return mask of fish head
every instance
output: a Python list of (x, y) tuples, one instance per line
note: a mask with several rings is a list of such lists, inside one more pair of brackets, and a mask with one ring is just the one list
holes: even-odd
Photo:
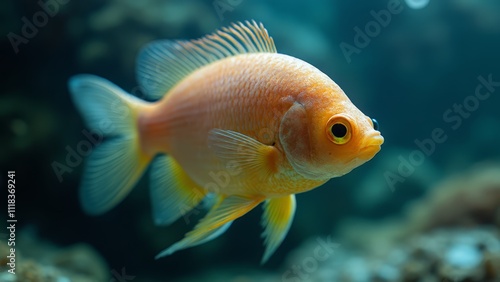
[(319, 170), (327, 174), (330, 172), (333, 177), (341, 176), (370, 160), (379, 152), (384, 141), (384, 139), (379, 131), (375, 127), (376, 122), (358, 110), (332, 114), (324, 124), (323, 128), (318, 128), (315, 137), (318, 143), (315, 150), (316, 154), (313, 161), (317, 165)]
[(325, 89), (318, 95), (310, 95), (290, 108), (283, 118), (280, 129), (280, 139), (286, 155), (290, 163), (297, 172), (308, 179), (328, 179), (344, 175), (373, 158), (380, 150), (384, 140), (378, 129), (378, 123), (361, 112), (347, 97), (337, 85), (333, 90), (326, 89), (335, 93), (324, 93)]

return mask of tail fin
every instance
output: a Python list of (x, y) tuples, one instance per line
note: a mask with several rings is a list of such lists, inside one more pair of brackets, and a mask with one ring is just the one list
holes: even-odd
[(83, 178), (80, 189), (80, 197), (82, 206), (86, 213), (94, 215), (102, 214), (117, 205), (131, 190), (146, 169), (151, 157), (143, 153), (141, 149), (137, 127), (137, 119), (139, 110), (148, 104), (127, 93), (107, 80), (96, 76), (88, 75), (79, 75), (71, 78), (69, 82), (69, 88), (74, 102), (94, 134), (102, 137), (103, 143), (96, 147), (90, 155), (87, 160)]

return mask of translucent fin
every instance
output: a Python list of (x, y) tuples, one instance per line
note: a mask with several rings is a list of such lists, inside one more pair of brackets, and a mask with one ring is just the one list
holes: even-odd
[(265, 239), (264, 243), (266, 247), (265, 252), (261, 261), (261, 265), (265, 263), (280, 245), (288, 232), (294, 217), (296, 206), (295, 194), (294, 196), (293, 194), (286, 197), (267, 199), (264, 205), (264, 213), (262, 219), (262, 224), (265, 229), (262, 235)]
[(87, 214), (96, 215), (104, 213), (122, 201), (128, 194), (142, 175), (150, 159), (141, 155), (136, 140), (129, 136), (127, 137), (119, 137), (105, 142), (96, 148), (88, 158), (85, 165), (84, 174), (80, 189), (80, 198), (83, 209)]
[(254, 139), (241, 133), (229, 130), (213, 129), (209, 132), (208, 141), (209, 149), (213, 150), (216, 156), (223, 161), (227, 161), (236, 162), (239, 168), (243, 169), (247, 173), (253, 174), (254, 177), (265, 178), (277, 170), (279, 154), (277, 150), (274, 146), (265, 145)]
[(146, 168), (150, 158), (141, 152), (136, 125), (136, 120), (139, 110), (145, 103), (128, 94), (107, 80), (92, 75), (79, 75), (70, 79), (69, 88), (76, 106), (84, 117), (88, 125), (93, 131), (94, 138), (103, 140), (103, 143), (95, 148), (87, 160), (80, 189), (80, 198), (84, 211), (89, 214), (96, 215), (106, 212), (120, 202), (130, 191), (139, 179)]
[(192, 247), (200, 245), (215, 239), (220, 236), (227, 231), (233, 222), (234, 221), (228, 221), (230, 222), (226, 223), (220, 227), (217, 228), (211, 231), (212, 232), (203, 239), (194, 244), (189, 246), (190, 247)]
[(154, 221), (158, 225), (166, 225), (170, 224), (196, 207), (206, 195), (205, 191), (192, 181), (175, 160), (171, 156), (161, 155), (156, 158), (153, 162), (151, 170), (151, 195)]
[(273, 41), (262, 24), (258, 24), (254, 21), (250, 22), (246, 21), (245, 23), (234, 23), (200, 39), (188, 41), (178, 41), (162, 40), (153, 42), (146, 46), (140, 53), (137, 60), (137, 79), (140, 85), (149, 99), (157, 100), (164, 96), (173, 86), (194, 71), (199, 68), (221, 59), (246, 53), (254, 53), (261, 52), (276, 53), (276, 49)]
[(214, 193), (207, 193), (202, 201), (200, 205), (203, 210), (210, 210), (215, 204), (217, 200), (218, 196)]
[(164, 256), (170, 255), (174, 252), (204, 243), (219, 236), (230, 226), (227, 224), (242, 216), (251, 210), (261, 202), (263, 201), (264, 197), (230, 196), (223, 200), (220, 204), (216, 204), (202, 220), (197, 224), (193, 230), (186, 234), (182, 240), (174, 244), (157, 255), (156, 258), (160, 258)]
[(82, 74), (74, 76), (69, 80), (69, 89), (71, 93), (73, 101), (86, 122), (87, 126), (92, 129), (109, 136), (129, 134), (127, 135), (136, 135), (137, 130), (134, 125), (136, 120), (139, 108), (147, 103), (127, 93), (111, 82), (98, 76)]

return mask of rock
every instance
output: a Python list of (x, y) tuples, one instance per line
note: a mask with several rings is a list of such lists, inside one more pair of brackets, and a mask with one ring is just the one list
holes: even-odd
[[(98, 282), (105, 281), (109, 281), (109, 269), (103, 258), (92, 248), (85, 244), (78, 244), (64, 248), (61, 248), (40, 240), (31, 233), (27, 232), (22, 232), (16, 242), (16, 259), (15, 276), (7, 271), (9, 268), (5, 259), (0, 260), (0, 281), (5, 282), (13, 281), (20, 282), (86, 282), (93, 281)], [(6, 258), (9, 249), (5, 241), (0, 241), (0, 254), (2, 258)]]

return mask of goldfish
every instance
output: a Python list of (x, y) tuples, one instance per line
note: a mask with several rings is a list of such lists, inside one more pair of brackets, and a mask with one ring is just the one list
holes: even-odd
[(344, 175), (373, 158), (379, 151), (384, 140), (378, 129), (378, 123), (361, 112), (331, 78), (313, 66), (299, 59), (277, 52), (272, 38), (261, 23), (245, 21), (231, 24), (197, 40), (160, 40), (151, 42), (140, 51), (137, 61), (137, 80), (145, 95), (145, 101), (132, 95), (105, 79), (87, 74), (74, 75), (68, 82), (72, 99), (89, 127), (104, 134), (104, 140), (87, 158), (79, 191), (82, 210), (91, 215), (100, 215), (114, 207), (124, 199), (149, 167), (153, 219), (156, 225), (168, 225), (198, 208), (204, 199), (212, 197), (213, 201), (206, 215), (181, 239), (158, 254), (157, 258), (213, 240), (225, 232), (234, 220), (244, 215), (262, 203), (263, 209), (262, 221), (265, 250), (261, 262), (265, 263), (281, 244), (289, 230), (296, 210), (295, 194), (306, 192), (322, 185), (330, 179)]

